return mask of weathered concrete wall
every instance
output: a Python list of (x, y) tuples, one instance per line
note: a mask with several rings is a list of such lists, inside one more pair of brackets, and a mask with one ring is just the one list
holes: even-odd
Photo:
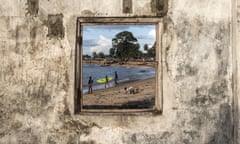
[[(235, 81), (234, 89), (235, 89), (236, 96), (239, 96), (240, 88), (240, 80), (239, 82), (240, 76), (240, 0), (234, 0), (233, 13), (233, 47), (235, 43), (235, 50), (233, 54), (233, 60), (235, 60), (235, 67), (236, 71), (234, 79)], [(236, 138), (239, 144), (240, 142), (240, 131), (239, 133), (240, 127), (240, 123), (239, 119), (235, 119), (238, 120), (238, 124), (235, 129), (236, 132), (237, 130), (238, 137), (235, 137), (235, 140)], [(237, 116), (238, 117), (240, 116), (239, 111), (240, 113), (240, 108), (238, 107), (237, 113), (235, 113)], [(238, 97), (238, 101), (234, 100), (234, 102), (238, 104), (239, 106), (240, 100)], [(233, 49), (234, 51), (234, 46)], [(235, 21), (235, 25), (234, 23)]]
[[(163, 69), (163, 83), (164, 109), (162, 115), (154, 115), (150, 113), (144, 113), (139, 115), (101, 114), (73, 115), (73, 85), (74, 71), (73, 73), (76, 18), (80, 16), (156, 16), (158, 11), (153, 8), (152, 0), (133, 0), (131, 13), (122, 12), (122, 0), (20, 0), (0, 0), (0, 108), (0, 143), (19, 143), (50, 144), (81, 143), (118, 144), (125, 143), (130, 144), (134, 143), (141, 144), (149, 143), (164, 144), (232, 144), (234, 136), (233, 132), (234, 124), (232, 80), (233, 70), (233, 53), (231, 26), (232, 19), (231, 2), (224, 0), (168, 0), (168, 13), (164, 18), (164, 28), (162, 41)], [(55, 21), (60, 22), (56, 28), (49, 29)]]

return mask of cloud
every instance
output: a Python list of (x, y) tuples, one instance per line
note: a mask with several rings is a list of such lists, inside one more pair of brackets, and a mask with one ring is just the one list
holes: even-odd
[(149, 31), (148, 35), (152, 36), (154, 39), (156, 37), (156, 33), (155, 29), (153, 29)]
[(89, 26), (85, 26), (84, 31), (105, 31), (106, 30), (111, 31), (114, 30), (112, 31), (121, 30), (119, 31), (127, 30), (129, 27), (129, 25), (108, 25), (104, 24), (106, 25), (101, 25)]
[(152, 40), (154, 38), (152, 36), (148, 35), (141, 35), (137, 36), (137, 39), (140, 40)]
[(90, 47), (90, 51), (91, 53), (96, 52), (96, 53), (103, 52), (105, 54), (109, 54), (109, 50), (112, 46), (112, 40), (107, 38), (102, 35), (101, 36), (100, 34), (99, 39), (97, 43), (97, 46)]
[(90, 47), (97, 46), (98, 45), (95, 39), (84, 39), (83, 42), (83, 46), (86, 47)]
[(153, 44), (148, 44), (148, 49), (153, 47)]

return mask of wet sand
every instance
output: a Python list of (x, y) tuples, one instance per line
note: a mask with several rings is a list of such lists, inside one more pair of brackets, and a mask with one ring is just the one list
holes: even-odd
[[(109, 88), (98, 90), (93, 91), (93, 94), (84, 94), (83, 97), (83, 108), (86, 109), (126, 109), (151, 108), (154, 106), (155, 88), (155, 78), (151, 78), (149, 79), (136, 81), (134, 82), (123, 83), (111, 88)], [(124, 87), (128, 87), (131, 86), (139, 89), (139, 92), (135, 94), (130, 94), (125, 92)]]

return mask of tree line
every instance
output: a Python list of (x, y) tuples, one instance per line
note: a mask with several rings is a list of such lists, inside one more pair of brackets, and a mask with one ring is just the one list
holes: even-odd
[[(112, 40), (112, 48), (109, 49), (109, 55), (107, 55), (102, 52), (97, 53), (95, 52), (92, 53), (92, 57), (93, 59), (98, 58), (106, 58), (106, 57), (119, 59), (121, 61), (127, 61), (130, 59), (152, 58), (155, 58), (156, 50), (156, 41), (153, 46), (149, 47), (146, 43), (144, 46), (144, 51), (146, 51), (146, 53), (144, 53), (141, 51), (140, 50), (140, 44), (139, 44), (137, 39), (131, 32), (127, 31), (123, 31), (115, 35), (115, 36)], [(91, 58), (91, 56), (87, 55), (82, 56), (85, 58)]]

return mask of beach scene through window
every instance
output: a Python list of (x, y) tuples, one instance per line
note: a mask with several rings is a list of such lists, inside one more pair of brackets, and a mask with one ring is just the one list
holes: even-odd
[(156, 70), (155, 59), (156, 61), (156, 30), (155, 25), (82, 25), (82, 36), (83, 40), (82, 47), (82, 105), (83, 109), (149, 109), (153, 108), (155, 104)]

